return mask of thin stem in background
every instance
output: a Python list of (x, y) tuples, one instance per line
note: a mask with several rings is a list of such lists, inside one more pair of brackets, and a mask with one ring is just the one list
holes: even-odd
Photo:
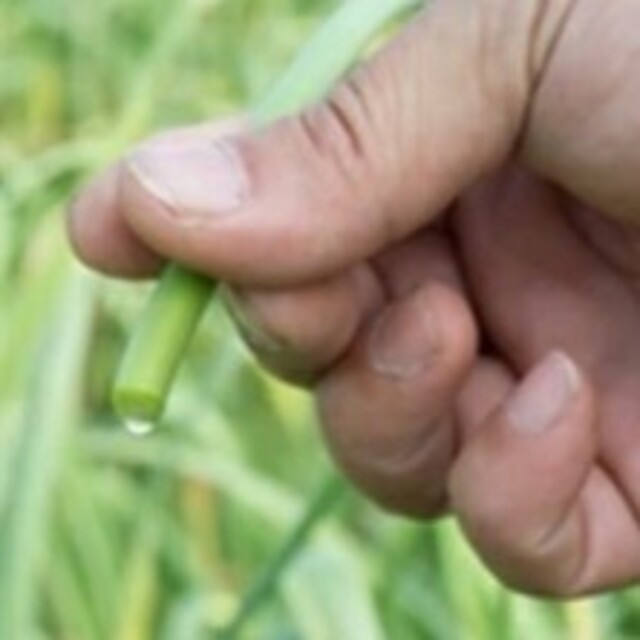
[(294, 526), (282, 545), (258, 576), (256, 580), (246, 593), (235, 616), (227, 626), (218, 632), (216, 637), (220, 640), (235, 640), (246, 624), (271, 597), (281, 577), (314, 533), (319, 525), (335, 510), (347, 491), (343, 481), (339, 478), (332, 476), (323, 483), (313, 500), (309, 504), (299, 522)]

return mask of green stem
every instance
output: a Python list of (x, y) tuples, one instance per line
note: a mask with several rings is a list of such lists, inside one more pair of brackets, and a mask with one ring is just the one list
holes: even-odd
[(340, 478), (330, 477), (320, 488), (314, 499), (310, 503), (299, 521), (288, 535), (280, 548), (263, 569), (245, 595), (236, 614), (228, 625), (217, 634), (218, 640), (234, 640), (249, 620), (262, 605), (267, 602), (278, 585), (279, 580), (315, 531), (321, 522), (332, 513), (346, 493), (345, 486)]
[(207, 307), (215, 286), (213, 281), (172, 264), (166, 270), (143, 313), (130, 344), (125, 354), (113, 392), (113, 403), (117, 413), (129, 421), (154, 422), (161, 417), (167, 396), (181, 359), (201, 318)]
[[(153, 422), (161, 418), (169, 391), (184, 353), (206, 309), (214, 287), (213, 283), (176, 265), (169, 267), (154, 292), (148, 306), (135, 330), (117, 376), (113, 392), (113, 403), (118, 414), (125, 419), (148, 422)], [(322, 98), (358, 59), (363, 49), (382, 28), (398, 15), (421, 4), (421, 0), (347, 0), (306, 45), (275, 87), (252, 111), (252, 119), (257, 127), (265, 126), (278, 119), (289, 115)]]

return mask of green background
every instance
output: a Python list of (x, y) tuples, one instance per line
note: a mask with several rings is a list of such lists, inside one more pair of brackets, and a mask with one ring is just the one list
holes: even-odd
[(385, 515), (337, 481), (322, 446), (309, 400), (258, 371), (235, 336), (222, 310), (214, 305), (182, 372), (166, 425), (151, 437), (136, 440), (127, 435), (111, 414), (106, 400), (114, 366), (149, 285), (111, 282), (88, 273), (74, 263), (64, 237), (64, 209), (78, 185), (137, 140), (157, 128), (231, 114), (262, 93), (318, 21), (336, 4), (328, 0), (0, 0), (0, 640), (199, 640), (222, 638), (338, 640), (425, 639), (518, 640), (639, 638), (640, 602), (636, 590), (568, 604), (546, 603), (508, 593), (480, 566), (452, 523), (417, 524)]

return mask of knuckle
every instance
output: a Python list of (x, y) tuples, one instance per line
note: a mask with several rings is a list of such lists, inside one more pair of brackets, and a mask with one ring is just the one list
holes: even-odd
[(538, 84), (548, 69), (557, 50), (561, 44), (573, 15), (576, 11), (580, 0), (563, 0), (551, 2), (547, 0), (542, 0), (535, 6), (533, 15), (530, 21), (528, 42), (530, 66), (532, 70), (532, 79), (534, 87)]
[(390, 513), (425, 520), (436, 520), (448, 514), (449, 505), (446, 490), (446, 470), (429, 469), (428, 474), (423, 467), (409, 469), (400, 467), (394, 470), (388, 468), (394, 464), (390, 461), (382, 461), (379, 456), (373, 461), (355, 457), (348, 451), (334, 443), (331, 448), (334, 457), (345, 474), (363, 494), (382, 509)]
[(339, 170), (343, 178), (354, 181), (361, 176), (363, 167), (369, 166), (370, 110), (365, 70), (360, 70), (338, 86), (326, 100), (302, 114), (299, 120), (302, 134), (316, 157)]

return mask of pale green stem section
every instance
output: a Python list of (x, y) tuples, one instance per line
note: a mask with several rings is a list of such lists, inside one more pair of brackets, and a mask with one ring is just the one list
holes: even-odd
[(75, 275), (59, 307), (48, 321), (40, 346), (31, 364), (32, 378), (21, 402), (23, 409), (22, 419), (12, 444), (5, 483), (1, 485), (0, 504), (0, 640), (18, 640), (32, 638), (38, 609), (38, 591), (46, 558), (45, 550), (51, 530), (50, 514), (68, 439), (78, 419), (82, 384), (90, 336), (92, 308), (92, 286), (85, 276)]
[[(113, 403), (118, 414), (125, 419), (154, 422), (161, 418), (171, 386), (183, 355), (207, 307), (215, 286), (213, 282), (173, 264), (162, 277), (133, 335), (117, 376), (113, 392)], [(359, 58), (363, 49), (381, 29), (400, 14), (422, 3), (418, 0), (352, 0), (344, 3), (307, 44), (273, 89), (252, 111), (253, 122), (259, 127), (291, 114), (322, 98)]]

